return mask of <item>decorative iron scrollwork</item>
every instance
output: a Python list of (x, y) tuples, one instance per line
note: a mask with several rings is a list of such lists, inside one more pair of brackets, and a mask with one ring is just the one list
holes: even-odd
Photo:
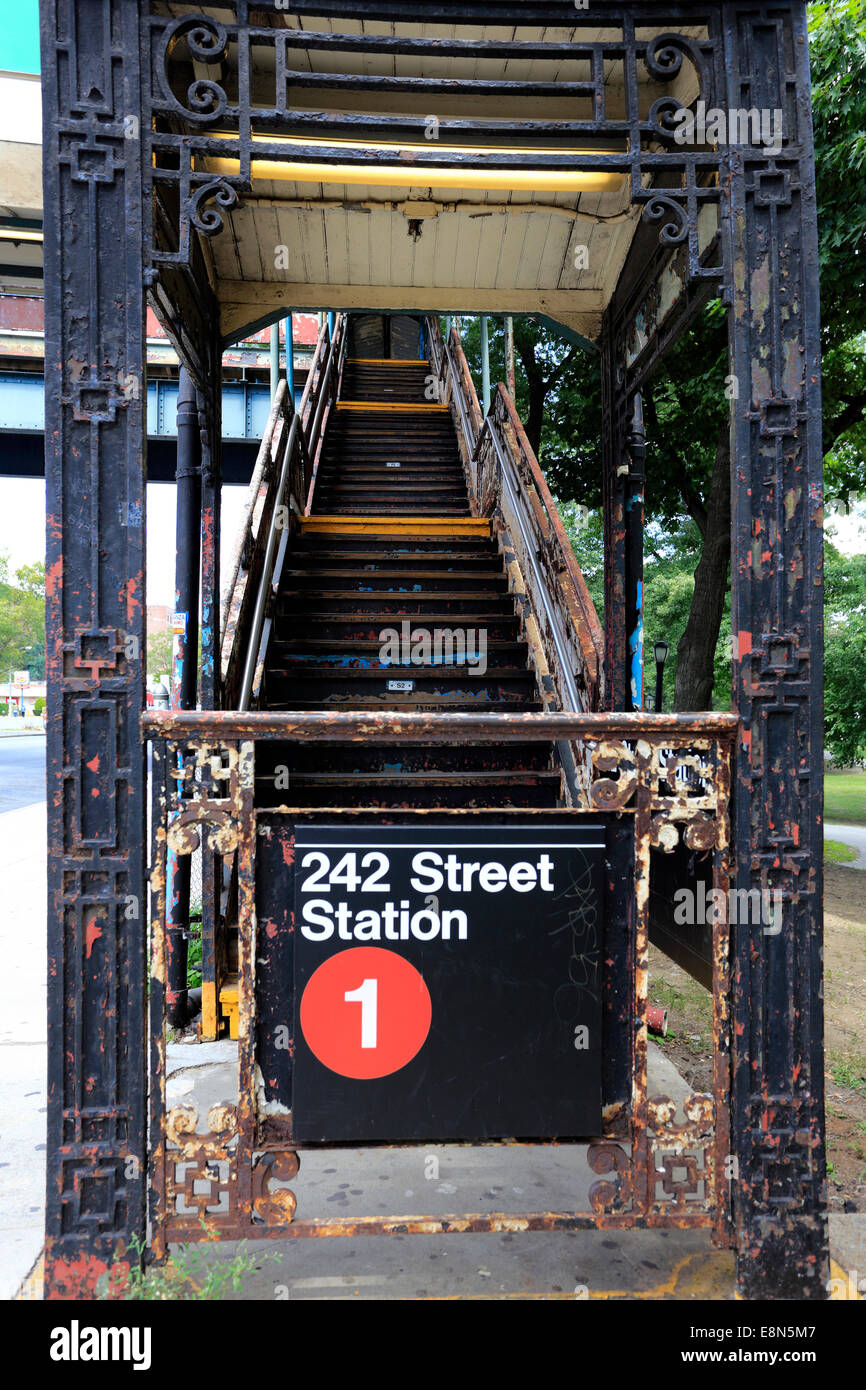
[[(655, 192), (647, 203), (643, 216), (649, 222), (664, 222), (659, 233), (662, 244), (672, 246), (683, 244), (689, 237), (689, 225), (686, 209), (683, 204), (671, 197)], [(669, 217), (669, 221), (664, 223), (665, 217)]]
[(194, 1105), (182, 1104), (173, 1107), (166, 1113), (166, 1137), (169, 1144), (178, 1149), (186, 1156), (192, 1157), (202, 1153), (210, 1153), (214, 1156), (224, 1156), (228, 1147), (237, 1135), (237, 1116), (233, 1106), (221, 1102), (210, 1107), (207, 1117), (208, 1133), (198, 1133), (197, 1128), (200, 1113)]
[(200, 125), (217, 119), (224, 114), (227, 104), (226, 92), (218, 83), (208, 78), (198, 78), (187, 87), (186, 106), (172, 90), (169, 69), (174, 49), (184, 38), (191, 58), (209, 64), (218, 63), (226, 57), (228, 52), (227, 32), (220, 22), (204, 14), (198, 14), (177, 19), (166, 28), (161, 45), (161, 69), (164, 91), (171, 105), (187, 120)]
[(614, 1174), (613, 1178), (596, 1182), (589, 1188), (589, 1199), (594, 1212), (601, 1214), (613, 1214), (627, 1210), (633, 1202), (633, 1190), (630, 1158), (620, 1146), (612, 1143), (590, 1145), (587, 1156), (588, 1163), (592, 1171), (598, 1174)]
[(215, 853), (226, 855), (237, 849), (241, 809), (241, 792), (237, 750), (236, 746), (202, 743), (187, 749), (176, 749), (176, 764), (169, 774), (177, 784), (178, 806), (168, 820), (167, 841), (169, 848), (180, 854), (191, 854), (202, 841)]
[(203, 207), (213, 199), (223, 210), (229, 210), (238, 205), (238, 194), (236, 189), (224, 179), (218, 179), (199, 186), (188, 200), (187, 209), (190, 225), (203, 235), (210, 237), (217, 235), (224, 227), (222, 213), (215, 207)]
[(272, 1188), (270, 1183), (277, 1182), (285, 1185), (298, 1175), (300, 1164), (299, 1156), (295, 1151), (268, 1152), (254, 1161), (252, 1173), (252, 1193), (254, 1217), (264, 1223), (270, 1225), (288, 1224), (293, 1218), (297, 1205), (296, 1194), (286, 1186)]
[(715, 1187), (714, 1158), (712, 1149), (715, 1109), (714, 1096), (704, 1093), (688, 1095), (682, 1104), (685, 1122), (676, 1122), (677, 1104), (664, 1094), (648, 1100), (648, 1128), (653, 1139), (649, 1152), (651, 1197), (655, 1194), (653, 1205), (658, 1212), (673, 1207), (677, 1209), (712, 1209)]

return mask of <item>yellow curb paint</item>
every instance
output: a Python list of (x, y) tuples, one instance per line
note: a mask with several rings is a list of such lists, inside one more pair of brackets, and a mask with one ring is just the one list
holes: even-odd
[(828, 1297), (830, 1301), (864, 1301), (863, 1295), (858, 1292), (857, 1279), (851, 1275), (831, 1257), (830, 1262), (831, 1279)]

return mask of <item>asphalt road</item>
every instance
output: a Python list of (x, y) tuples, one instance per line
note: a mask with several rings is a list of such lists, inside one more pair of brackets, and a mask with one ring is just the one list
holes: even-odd
[(0, 737), (0, 813), (21, 808), (45, 800), (45, 735), (29, 735)]

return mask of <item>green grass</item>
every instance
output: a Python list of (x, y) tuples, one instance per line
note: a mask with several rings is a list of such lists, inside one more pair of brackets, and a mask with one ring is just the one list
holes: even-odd
[(860, 1092), (866, 1092), (866, 1057), (842, 1057), (838, 1056), (831, 1057), (831, 1075), (834, 1082), (838, 1085)]
[(849, 863), (858, 859), (858, 853), (848, 845), (839, 841), (824, 839), (824, 857), (826, 861), (839, 864)]
[(838, 822), (854, 824), (866, 824), (866, 770), (853, 772), (828, 772), (825, 777), (825, 806), (824, 817), (826, 822)]
[(247, 1252), (246, 1243), (241, 1241), (232, 1257), (214, 1259), (205, 1247), (191, 1246), (180, 1247), (164, 1265), (141, 1265), (145, 1247), (134, 1237), (131, 1243), (133, 1249), (132, 1270), (113, 1266), (103, 1278), (97, 1295), (103, 1299), (113, 1295), (128, 1301), (165, 1301), (169, 1300), (222, 1301), (230, 1292), (241, 1293), (245, 1277), (260, 1268), (263, 1261), (281, 1262), (281, 1253), (253, 1255)]

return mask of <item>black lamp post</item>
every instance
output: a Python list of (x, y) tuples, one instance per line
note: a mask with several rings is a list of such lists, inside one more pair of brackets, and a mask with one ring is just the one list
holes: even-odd
[(663, 709), (663, 688), (664, 666), (669, 654), (669, 646), (663, 639), (654, 643), (654, 653), (656, 665), (655, 713), (661, 713)]

